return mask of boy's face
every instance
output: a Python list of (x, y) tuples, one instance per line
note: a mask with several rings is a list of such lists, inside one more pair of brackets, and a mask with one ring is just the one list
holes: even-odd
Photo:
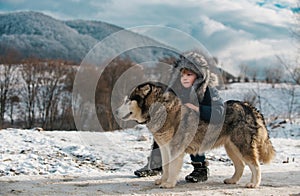
[(182, 85), (183, 85), (184, 88), (190, 88), (193, 84), (197, 77), (197, 75), (193, 72), (189, 70), (185, 70), (185, 69), (181, 71), (181, 80), (180, 80)]

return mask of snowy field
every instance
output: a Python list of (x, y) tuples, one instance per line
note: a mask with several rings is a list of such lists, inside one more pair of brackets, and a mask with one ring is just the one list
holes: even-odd
[[(235, 185), (224, 185), (223, 180), (233, 174), (234, 169), (223, 148), (207, 152), (207, 157), (210, 164), (210, 173), (208, 181), (196, 184), (186, 183), (184, 177), (192, 171), (189, 156), (187, 155), (181, 172), (178, 185), (172, 189), (161, 189), (154, 185), (154, 181), (157, 177), (138, 178), (134, 176), (133, 171), (145, 165), (149, 154), (152, 141), (152, 137), (145, 127), (120, 131), (108, 132), (46, 131), (11, 129), (0, 130), (0, 195), (300, 195), (300, 123), (298, 118), (293, 118), (293, 122), (283, 121), (289, 108), (283, 102), (288, 102), (287, 95), (281, 87), (273, 89), (266, 85), (258, 87), (240, 84), (234, 84), (220, 94), (226, 99), (242, 99), (245, 95), (258, 89), (265, 101), (261, 101), (262, 111), (267, 118), (272, 142), (277, 152), (275, 160), (270, 164), (261, 166), (262, 176), (262, 182), (260, 187), (256, 189), (248, 189), (243, 187), (250, 179), (250, 170), (246, 167), (244, 174), (240, 182)], [(268, 108), (270, 104), (279, 111)]]

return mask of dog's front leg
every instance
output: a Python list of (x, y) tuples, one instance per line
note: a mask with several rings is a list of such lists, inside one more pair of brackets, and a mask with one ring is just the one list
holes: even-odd
[(169, 157), (170, 157), (167, 145), (166, 143), (164, 146), (160, 146), (161, 155), (162, 159), (162, 166), (163, 172), (161, 178), (157, 179), (155, 182), (156, 185), (160, 185), (165, 182), (167, 181), (169, 173)]
[(183, 164), (184, 153), (173, 155), (170, 151), (168, 152), (169, 156), (169, 163), (167, 164), (168, 168), (167, 170), (168, 172), (166, 177), (163, 178), (167, 178), (167, 180), (162, 182), (160, 186), (160, 187), (165, 188), (171, 188), (175, 187), (176, 183), (177, 183), (177, 179)]
[(184, 153), (180, 155), (179, 155), (176, 157), (172, 157), (169, 164), (169, 170), (167, 182), (161, 184), (161, 187), (166, 188), (171, 188), (175, 187), (176, 183), (177, 183), (177, 179), (181, 170), (183, 163)]

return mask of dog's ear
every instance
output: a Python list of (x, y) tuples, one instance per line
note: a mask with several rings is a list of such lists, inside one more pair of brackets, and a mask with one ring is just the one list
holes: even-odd
[(151, 88), (150, 84), (147, 84), (143, 86), (142, 85), (141, 90), (144, 96), (146, 96), (151, 92)]

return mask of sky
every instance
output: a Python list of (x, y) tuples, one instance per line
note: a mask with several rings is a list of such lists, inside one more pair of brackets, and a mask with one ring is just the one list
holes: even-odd
[(295, 16), (299, 13), (299, 7), (295, 0), (213, 0), (188, 0), (184, 1), (180, 0), (155, 0), (151, 1), (131, 0), (61, 0), (59, 1), (47, 0), (38, 1), (34, 0), (0, 0), (0, 13), (4, 13), (16, 11), (39, 11), (58, 19), (63, 20), (69, 20), (78, 19), (102, 21), (117, 25), (125, 28), (129, 28), (146, 25), (158, 25), (175, 28), (190, 35), (203, 44), (210, 53), (218, 58), (223, 67), (229, 69), (237, 75), (242, 64), (250, 65), (256, 69), (264, 67), (277, 66), (279, 64), (276, 56), (286, 59), (291, 65), (294, 61), (297, 47), (292, 35), (293, 30), (297, 24)]

